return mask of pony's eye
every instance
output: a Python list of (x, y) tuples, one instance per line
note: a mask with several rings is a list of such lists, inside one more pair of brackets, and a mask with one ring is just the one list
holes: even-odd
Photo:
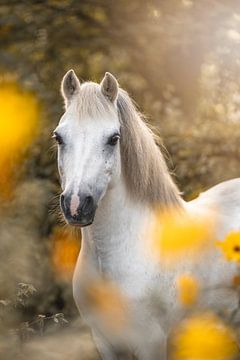
[(119, 134), (115, 134), (111, 136), (108, 140), (108, 144), (112, 146), (116, 145), (120, 137), (120, 136)]
[(57, 133), (55, 132), (52, 137), (53, 138), (54, 138), (59, 145), (63, 144), (63, 140), (61, 136)]

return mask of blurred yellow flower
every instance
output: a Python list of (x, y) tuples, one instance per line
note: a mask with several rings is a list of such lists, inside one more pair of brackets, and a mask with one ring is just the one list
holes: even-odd
[(107, 280), (100, 279), (96, 281), (89, 281), (85, 289), (85, 293), (86, 299), (88, 305), (91, 309), (92, 313), (94, 313), (94, 317), (100, 321), (102, 326), (104, 326), (106, 330), (117, 333), (122, 332), (128, 321), (127, 302), (126, 298), (122, 294), (117, 286), (113, 283)]
[(232, 283), (233, 287), (239, 287), (240, 285), (240, 276), (239, 275), (235, 275), (232, 280)]
[(197, 217), (186, 213), (175, 210), (170, 210), (168, 211), (156, 213), (156, 217), (151, 226), (150, 235), (153, 241), (153, 251), (161, 258), (161, 262), (168, 264), (173, 264), (180, 260), (188, 259), (193, 260), (202, 252), (207, 250), (213, 248), (215, 232), (214, 222), (210, 217), (202, 216)]
[(31, 93), (21, 90), (19, 86), (12, 82), (4, 82), (0, 84), (0, 141), (1, 145), (0, 160), (0, 195), (5, 197), (11, 195), (13, 184), (19, 173), (19, 169), (16, 169), (16, 165), (18, 165), (23, 158), (24, 153), (35, 137), (38, 129), (39, 109), (39, 105), (35, 96)]
[(60, 228), (62, 227), (55, 227), (52, 237), (52, 257), (53, 267), (57, 275), (64, 280), (69, 280), (72, 276), (75, 266), (80, 249), (80, 240), (75, 236), (71, 230)]
[(182, 322), (182, 323), (177, 329), (171, 343), (172, 347), (172, 360), (228, 360), (233, 359), (240, 355), (238, 346), (233, 333), (231, 329), (224, 324), (218, 317), (211, 313), (207, 313), (190, 318)]
[(176, 281), (177, 285), (178, 297), (181, 304), (186, 306), (190, 306), (195, 304), (197, 300), (199, 291), (199, 287), (198, 282), (196, 278), (188, 274), (184, 274), (180, 276), (179, 276)]
[(218, 241), (217, 244), (221, 249), (226, 259), (230, 261), (234, 261), (240, 263), (240, 232), (230, 232), (223, 241)]

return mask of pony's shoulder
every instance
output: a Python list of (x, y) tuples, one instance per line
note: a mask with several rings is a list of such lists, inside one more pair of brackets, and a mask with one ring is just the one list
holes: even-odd
[(202, 202), (217, 201), (221, 202), (224, 201), (238, 201), (240, 204), (240, 178), (233, 178), (235, 179), (228, 180), (220, 183), (201, 193), (200, 193), (198, 197), (188, 203), (189, 204), (193, 204)]
[(236, 178), (218, 184), (204, 192), (203, 192), (195, 199), (185, 204), (188, 210), (189, 211), (194, 212), (198, 214), (203, 213), (201, 214), (207, 213), (211, 216), (215, 216), (218, 218), (220, 227), (220, 234), (224, 236), (231, 230), (240, 230), (240, 178)]

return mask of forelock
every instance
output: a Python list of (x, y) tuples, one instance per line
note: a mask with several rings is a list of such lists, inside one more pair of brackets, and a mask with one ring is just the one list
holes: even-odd
[(86, 82), (81, 85), (80, 90), (76, 100), (77, 102), (77, 107), (80, 117), (90, 117), (95, 119), (103, 117), (107, 115), (114, 115), (114, 107), (112, 103), (102, 94), (101, 89), (99, 84), (92, 82)]

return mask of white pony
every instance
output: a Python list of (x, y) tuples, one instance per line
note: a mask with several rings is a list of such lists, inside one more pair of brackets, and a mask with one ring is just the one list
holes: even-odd
[[(154, 140), (154, 136), (145, 123), (127, 93), (121, 89), (113, 75), (107, 72), (100, 85), (92, 82), (80, 83), (72, 69), (64, 77), (62, 83), (62, 92), (65, 102), (66, 110), (54, 132), (54, 136), (58, 144), (58, 163), (62, 189), (60, 200), (62, 210), (68, 224), (82, 227), (82, 247), (75, 270), (73, 281), (73, 296), (83, 317), (92, 329), (94, 339), (102, 358), (108, 360), (119, 359), (120, 355), (125, 359), (132, 355), (140, 359), (163, 359), (166, 355), (166, 339), (168, 333), (178, 316), (178, 307), (176, 299), (175, 274), (149, 258), (144, 252), (150, 245), (146, 234), (153, 215), (155, 206), (161, 207), (172, 206), (196, 212), (218, 208), (220, 221), (218, 228), (218, 238), (222, 238), (231, 230), (240, 229), (240, 178), (222, 183), (203, 193), (195, 200), (189, 203), (183, 201), (176, 186), (171, 178), (162, 155)], [(130, 311), (129, 328), (117, 335), (106, 330), (90, 311), (84, 295), (87, 286), (96, 280), (101, 278), (113, 280), (127, 300)], [(197, 264), (198, 273), (203, 282), (212, 285), (229, 282), (234, 270), (232, 266), (220, 260), (218, 254)], [(213, 302), (229, 300), (233, 306), (235, 298), (221, 291), (208, 301)], [(158, 293), (163, 305), (159, 313), (154, 306), (153, 293)]]

